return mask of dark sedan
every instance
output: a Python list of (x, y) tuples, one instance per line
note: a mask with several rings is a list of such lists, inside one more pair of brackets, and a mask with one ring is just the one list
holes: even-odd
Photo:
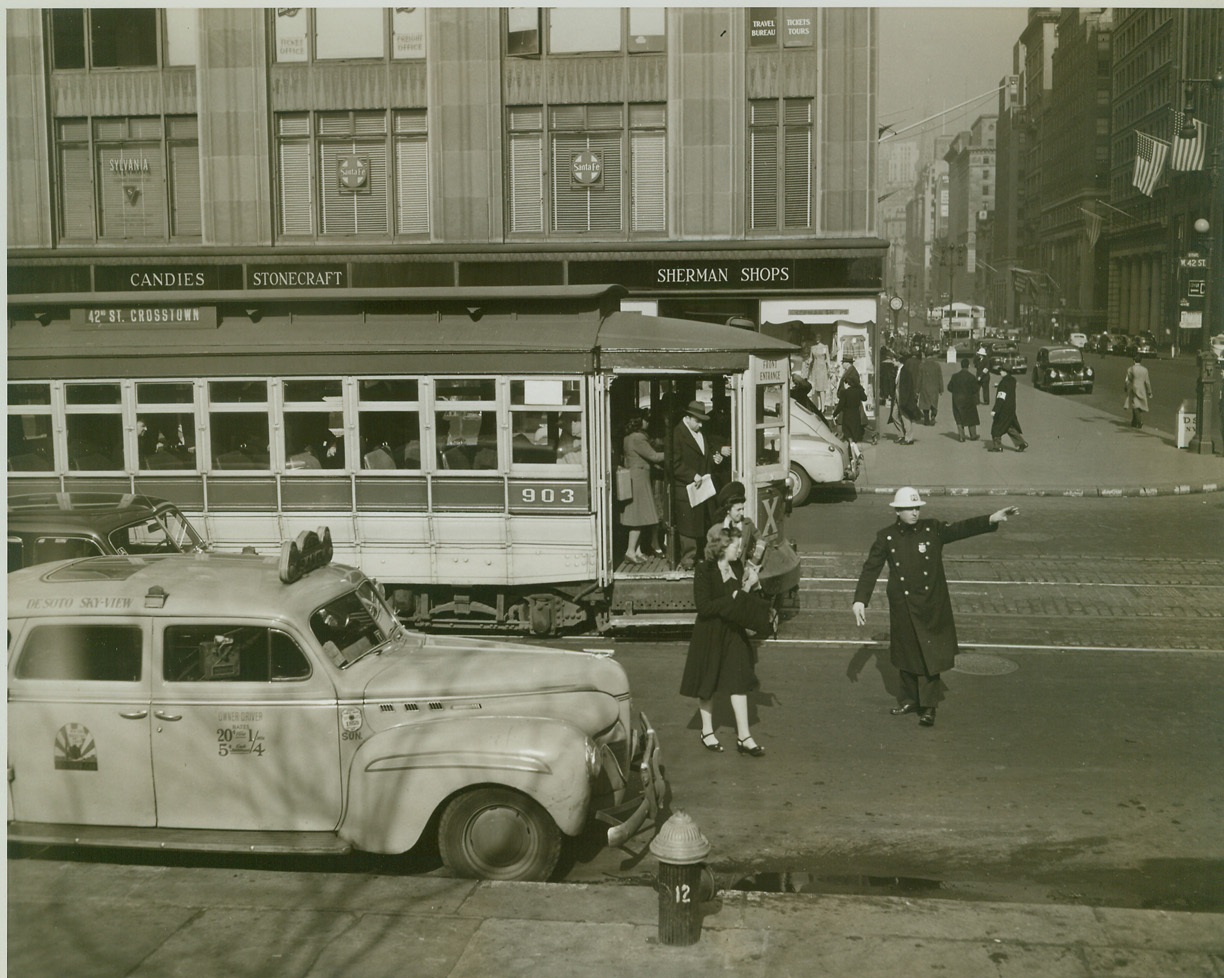
[(1091, 394), (1094, 384), (1094, 370), (1085, 363), (1082, 351), (1075, 346), (1047, 346), (1039, 348), (1034, 365), (1032, 377), (1034, 388), (1051, 391), (1076, 390)]
[(988, 348), (988, 363), (990, 371), (996, 373), (1011, 373), (1015, 374), (1024, 373), (1027, 368), (1027, 359), (1018, 349), (1015, 343), (1004, 341), (996, 341)]

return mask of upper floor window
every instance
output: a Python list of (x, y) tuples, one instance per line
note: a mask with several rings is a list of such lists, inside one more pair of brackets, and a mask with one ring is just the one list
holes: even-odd
[(198, 10), (185, 8), (156, 9), (127, 6), (121, 8), (55, 9), (49, 11), (52, 67), (56, 70), (194, 66), (197, 62)]
[(274, 12), (274, 58), (277, 63), (294, 63), (363, 60), (412, 60), (425, 58), (425, 8), (361, 8), (338, 6), (329, 8), (276, 8)]
[(110, 240), (199, 238), (202, 231), (200, 170), (197, 119), (193, 116), (139, 117), (58, 119), (56, 125), (58, 231), (63, 239)]
[(423, 235), (430, 231), (425, 110), (400, 110), (389, 113), (380, 110), (281, 114), (276, 117), (277, 156), (280, 230), (283, 235)]
[(747, 170), (749, 175), (749, 227), (755, 230), (799, 229), (812, 227), (812, 181), (813, 99), (768, 99), (749, 102), (749, 157)]
[(665, 50), (665, 10), (661, 7), (616, 8), (576, 6), (558, 8), (512, 7), (507, 10), (505, 25), (507, 54), (514, 56), (536, 56), (541, 54), (541, 21), (546, 21), (547, 54), (561, 55), (659, 52)]
[(751, 49), (804, 48), (813, 46), (815, 35), (815, 8), (761, 8), (753, 7), (746, 10), (749, 45)]
[(590, 233), (660, 233), (666, 231), (666, 107), (658, 104), (600, 104), (512, 107), (508, 111), (510, 165), (508, 190), (511, 232)]

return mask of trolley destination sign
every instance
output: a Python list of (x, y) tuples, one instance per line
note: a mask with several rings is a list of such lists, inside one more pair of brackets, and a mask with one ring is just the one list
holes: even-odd
[(172, 325), (190, 328), (216, 328), (217, 323), (216, 308), (212, 306), (168, 304), (124, 305), (75, 307), (71, 309), (71, 325), (73, 329), (120, 328), (134, 328)]

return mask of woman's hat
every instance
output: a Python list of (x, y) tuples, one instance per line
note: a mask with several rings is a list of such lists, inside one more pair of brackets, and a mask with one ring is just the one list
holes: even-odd
[(745, 487), (741, 482), (733, 481), (724, 486), (719, 491), (716, 498), (716, 502), (719, 508), (726, 510), (736, 503), (741, 503), (746, 501)]
[(702, 402), (697, 400), (692, 400), (688, 405), (686, 409), (686, 414), (704, 422), (709, 420), (709, 415), (708, 410)]
[(918, 490), (912, 487), (901, 487), (895, 494), (894, 498), (889, 505), (894, 508), (914, 508), (923, 506), (925, 503), (920, 496)]

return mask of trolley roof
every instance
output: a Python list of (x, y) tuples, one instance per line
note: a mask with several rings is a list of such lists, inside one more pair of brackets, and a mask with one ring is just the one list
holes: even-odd
[[(752, 330), (617, 311), (620, 286), (542, 288), (506, 287), (475, 290), (382, 289), (355, 295), (349, 289), (316, 293), (179, 293), (173, 294), (119, 293), (45, 297), (40, 314), (39, 296), (10, 301), (9, 380), (100, 378), (121, 374), (132, 378), (178, 376), (188, 363), (192, 372), (211, 376), (292, 375), (407, 372), (450, 373), (472, 372), (515, 373), (588, 372), (621, 368), (734, 370), (746, 367), (749, 355), (778, 359), (796, 348)], [(187, 303), (217, 306), (217, 316), (203, 325), (92, 325), (80, 312), (87, 308)]]

